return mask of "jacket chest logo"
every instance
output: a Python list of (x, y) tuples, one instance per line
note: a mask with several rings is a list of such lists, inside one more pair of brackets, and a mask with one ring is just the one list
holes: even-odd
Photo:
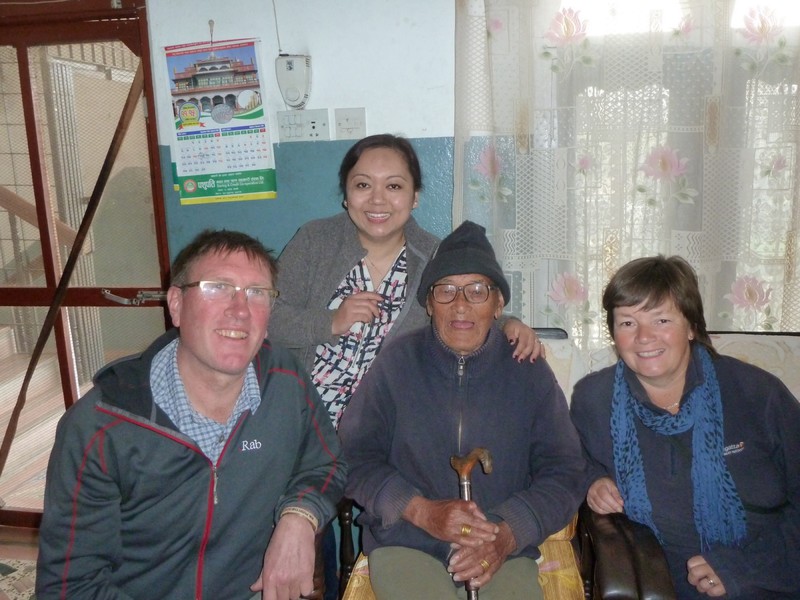
[(742, 441), (737, 443), (729, 445), (724, 447), (723, 452), (723, 456), (726, 456), (739, 453), (745, 450), (745, 443), (746, 442)]
[(246, 440), (242, 441), (241, 451), (246, 452), (261, 449), (262, 445), (260, 441), (256, 440), (249, 441)]

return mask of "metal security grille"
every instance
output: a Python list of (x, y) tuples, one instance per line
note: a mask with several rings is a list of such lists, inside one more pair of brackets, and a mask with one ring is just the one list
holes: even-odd
[(140, 351), (165, 328), (165, 306), (151, 302), (120, 305), (112, 297), (130, 298), (142, 294), (155, 300), (167, 279), (168, 261), (155, 127), (145, 116), (153, 113), (151, 95), (143, 71), (150, 68), (143, 11), (121, 11), (99, 20), (96, 14), (0, 20), (0, 99), (0, 435), (6, 433), (0, 455), (0, 523), (32, 523), (41, 509), (45, 468), (58, 418), (90, 385), (95, 371), (111, 359)]

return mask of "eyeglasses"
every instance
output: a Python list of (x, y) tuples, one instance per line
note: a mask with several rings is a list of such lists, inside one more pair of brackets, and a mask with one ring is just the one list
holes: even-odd
[(203, 280), (185, 284), (179, 287), (182, 291), (188, 288), (197, 287), (205, 300), (216, 302), (228, 301), (232, 300), (237, 292), (244, 290), (247, 301), (251, 304), (257, 306), (272, 306), (275, 300), (279, 295), (279, 291), (265, 287), (259, 286), (252, 286), (242, 287), (224, 282)]
[(459, 291), (463, 292), (465, 298), (469, 303), (476, 304), (484, 303), (488, 300), (491, 290), (498, 289), (497, 286), (487, 284), (480, 282), (468, 284), (464, 286), (457, 286), (453, 284), (437, 284), (430, 286), (431, 294), (435, 302), (442, 304), (448, 304), (454, 301)]

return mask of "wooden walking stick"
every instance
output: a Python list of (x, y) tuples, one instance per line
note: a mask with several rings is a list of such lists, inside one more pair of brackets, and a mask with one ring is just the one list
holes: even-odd
[[(450, 463), (452, 467), (457, 473), (459, 477), (459, 491), (460, 499), (467, 501), (471, 501), (472, 495), (471, 490), (472, 486), (471, 479), (471, 473), (477, 461), (480, 463), (485, 474), (490, 474), (492, 470), (492, 465), (491, 456), (488, 450), (482, 446), (474, 449), (463, 457), (456, 455), (451, 456)], [(478, 600), (478, 589), (472, 589), (469, 581), (465, 582), (468, 600)]]

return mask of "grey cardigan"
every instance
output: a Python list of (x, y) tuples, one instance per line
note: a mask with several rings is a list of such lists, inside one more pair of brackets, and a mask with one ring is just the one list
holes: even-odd
[[(331, 334), (333, 314), (327, 307), (332, 295), (350, 269), (366, 255), (366, 250), (361, 246), (355, 226), (346, 211), (331, 217), (312, 221), (302, 226), (286, 246), (279, 258), (278, 288), (280, 295), (274, 307), (269, 326), (269, 338), (292, 350), (311, 373), (317, 345), (324, 343), (335, 343), (339, 337)], [(434, 254), (439, 242), (437, 238), (420, 227), (411, 216), (405, 227), (407, 266), (407, 282), (405, 306), (386, 338), (385, 342), (401, 334), (428, 324), (429, 318), (425, 310), (416, 300), (416, 291), (419, 285), (423, 269)]]

